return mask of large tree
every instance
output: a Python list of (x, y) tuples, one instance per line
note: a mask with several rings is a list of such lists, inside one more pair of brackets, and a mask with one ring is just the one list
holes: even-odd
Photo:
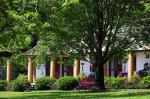
[(36, 31), (37, 33), (36, 26), (38, 21), (35, 19), (37, 19), (36, 10), (35, 11), (36, 6), (33, 6), (37, 4), (32, 1), (22, 0), (1, 0), (0, 3), (0, 40), (1, 38), (0, 45), (0, 57), (11, 57), (11, 56), (21, 52), (21, 53), (26, 51), (36, 46), (37, 42), (37, 38)]
[[(11, 63), (13, 65), (12, 70), (12, 78), (16, 77), (18, 74), (27, 73), (27, 64), (28, 59), (26, 55), (23, 53), (33, 48), (37, 45), (38, 37), (38, 32), (37, 28), (39, 24), (37, 19), (38, 17), (36, 10), (36, 2), (34, 2), (34, 0), (27, 1), (29, 0), (1, 0), (0, 3), (0, 60), (1, 63), (4, 63), (0, 65), (4, 67), (2, 68), (0, 68), (1, 71), (3, 71), (3, 75), (5, 75), (7, 74), (4, 74), (7, 66), (6, 65), (6, 61)], [(3, 76), (2, 78), (4, 79), (5, 77)]]
[[(41, 39), (41, 44), (46, 46), (45, 48), (55, 53), (58, 52), (62, 54), (75, 55), (79, 59), (81, 55), (83, 59), (88, 55), (90, 60), (96, 65), (96, 79), (97, 85), (99, 89), (105, 89), (104, 82), (104, 72), (103, 65), (112, 57), (116, 54), (124, 51), (130, 48), (131, 46), (134, 47), (137, 43), (140, 33), (137, 32), (136, 27), (136, 21), (138, 20), (139, 12), (144, 11), (145, 7), (143, 2), (139, 0), (69, 0), (71, 1), (66, 0), (63, 2), (53, 0), (53, 3), (52, 3), (48, 0), (43, 2), (48, 2), (44, 5), (43, 12), (41, 9), (39, 15), (43, 15), (45, 26), (48, 30), (46, 40), (45, 38)], [(52, 11), (54, 13), (49, 14), (48, 11)], [(48, 3), (51, 3), (48, 7)]]

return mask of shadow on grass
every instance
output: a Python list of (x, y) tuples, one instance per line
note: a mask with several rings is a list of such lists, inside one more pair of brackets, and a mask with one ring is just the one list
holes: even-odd
[(1, 99), (88, 99), (95, 98), (93, 99), (108, 98), (120, 98), (120, 99), (128, 97), (128, 98), (133, 97), (143, 96), (150, 95), (150, 92), (140, 92), (140, 91), (138, 92), (134, 91), (136, 92), (132, 91), (130, 92), (126, 91), (128, 92), (124, 91), (120, 92), (120, 90), (115, 90), (117, 91), (105, 92), (98, 92), (82, 91), (38, 91), (34, 92), (20, 93), (22, 94), (21, 96), (17, 96), (8, 98), (0, 98)]

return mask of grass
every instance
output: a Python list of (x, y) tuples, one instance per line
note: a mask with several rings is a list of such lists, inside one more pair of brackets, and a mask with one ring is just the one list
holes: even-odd
[(58, 90), (50, 91), (41, 91), (25, 92), (0, 92), (0, 99), (150, 99), (150, 89), (128, 89), (124, 90), (116, 90), (108, 92), (96, 92), (80, 91), (56, 91)]

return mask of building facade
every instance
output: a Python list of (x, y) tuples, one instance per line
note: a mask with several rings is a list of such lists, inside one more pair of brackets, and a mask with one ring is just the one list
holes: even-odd
[[(49, 62), (43, 63), (40, 67), (36, 67), (32, 62), (32, 58), (30, 55), (28, 58), (28, 74), (27, 72), (29, 82), (32, 83), (38, 78), (44, 76), (49, 76), (53, 78), (58, 78), (62, 76), (68, 75), (69, 76), (76, 76), (80, 75), (81, 71), (85, 76), (89, 76), (90, 74), (94, 74), (95, 70), (95, 66), (89, 62), (78, 59), (75, 59), (74, 64), (73, 66), (60, 65), (59, 60), (52, 60)], [(150, 50), (136, 50), (138, 51), (133, 51), (129, 53), (128, 53), (127, 57), (122, 59), (118, 58), (113, 58), (105, 63), (104, 66), (104, 75), (107, 76), (113, 76), (117, 77), (119, 76), (124, 77), (128, 77), (128, 78), (130, 81), (133, 77), (135, 73), (136, 75), (139, 71), (144, 69), (145, 64), (148, 64), (150, 67)], [(11, 81), (12, 79), (12, 70), (11, 72), (12, 65), (10, 61), (8, 59), (7, 64), (7, 81)], [(150, 71), (149, 72), (150, 74)]]

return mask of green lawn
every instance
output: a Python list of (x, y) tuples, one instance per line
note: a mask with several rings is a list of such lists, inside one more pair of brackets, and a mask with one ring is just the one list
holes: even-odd
[(97, 92), (93, 93), (95, 92), (79, 91), (41, 91), (25, 92), (0, 92), (0, 99), (150, 99), (150, 89), (130, 89), (128, 90), (116, 90), (108, 92)]

